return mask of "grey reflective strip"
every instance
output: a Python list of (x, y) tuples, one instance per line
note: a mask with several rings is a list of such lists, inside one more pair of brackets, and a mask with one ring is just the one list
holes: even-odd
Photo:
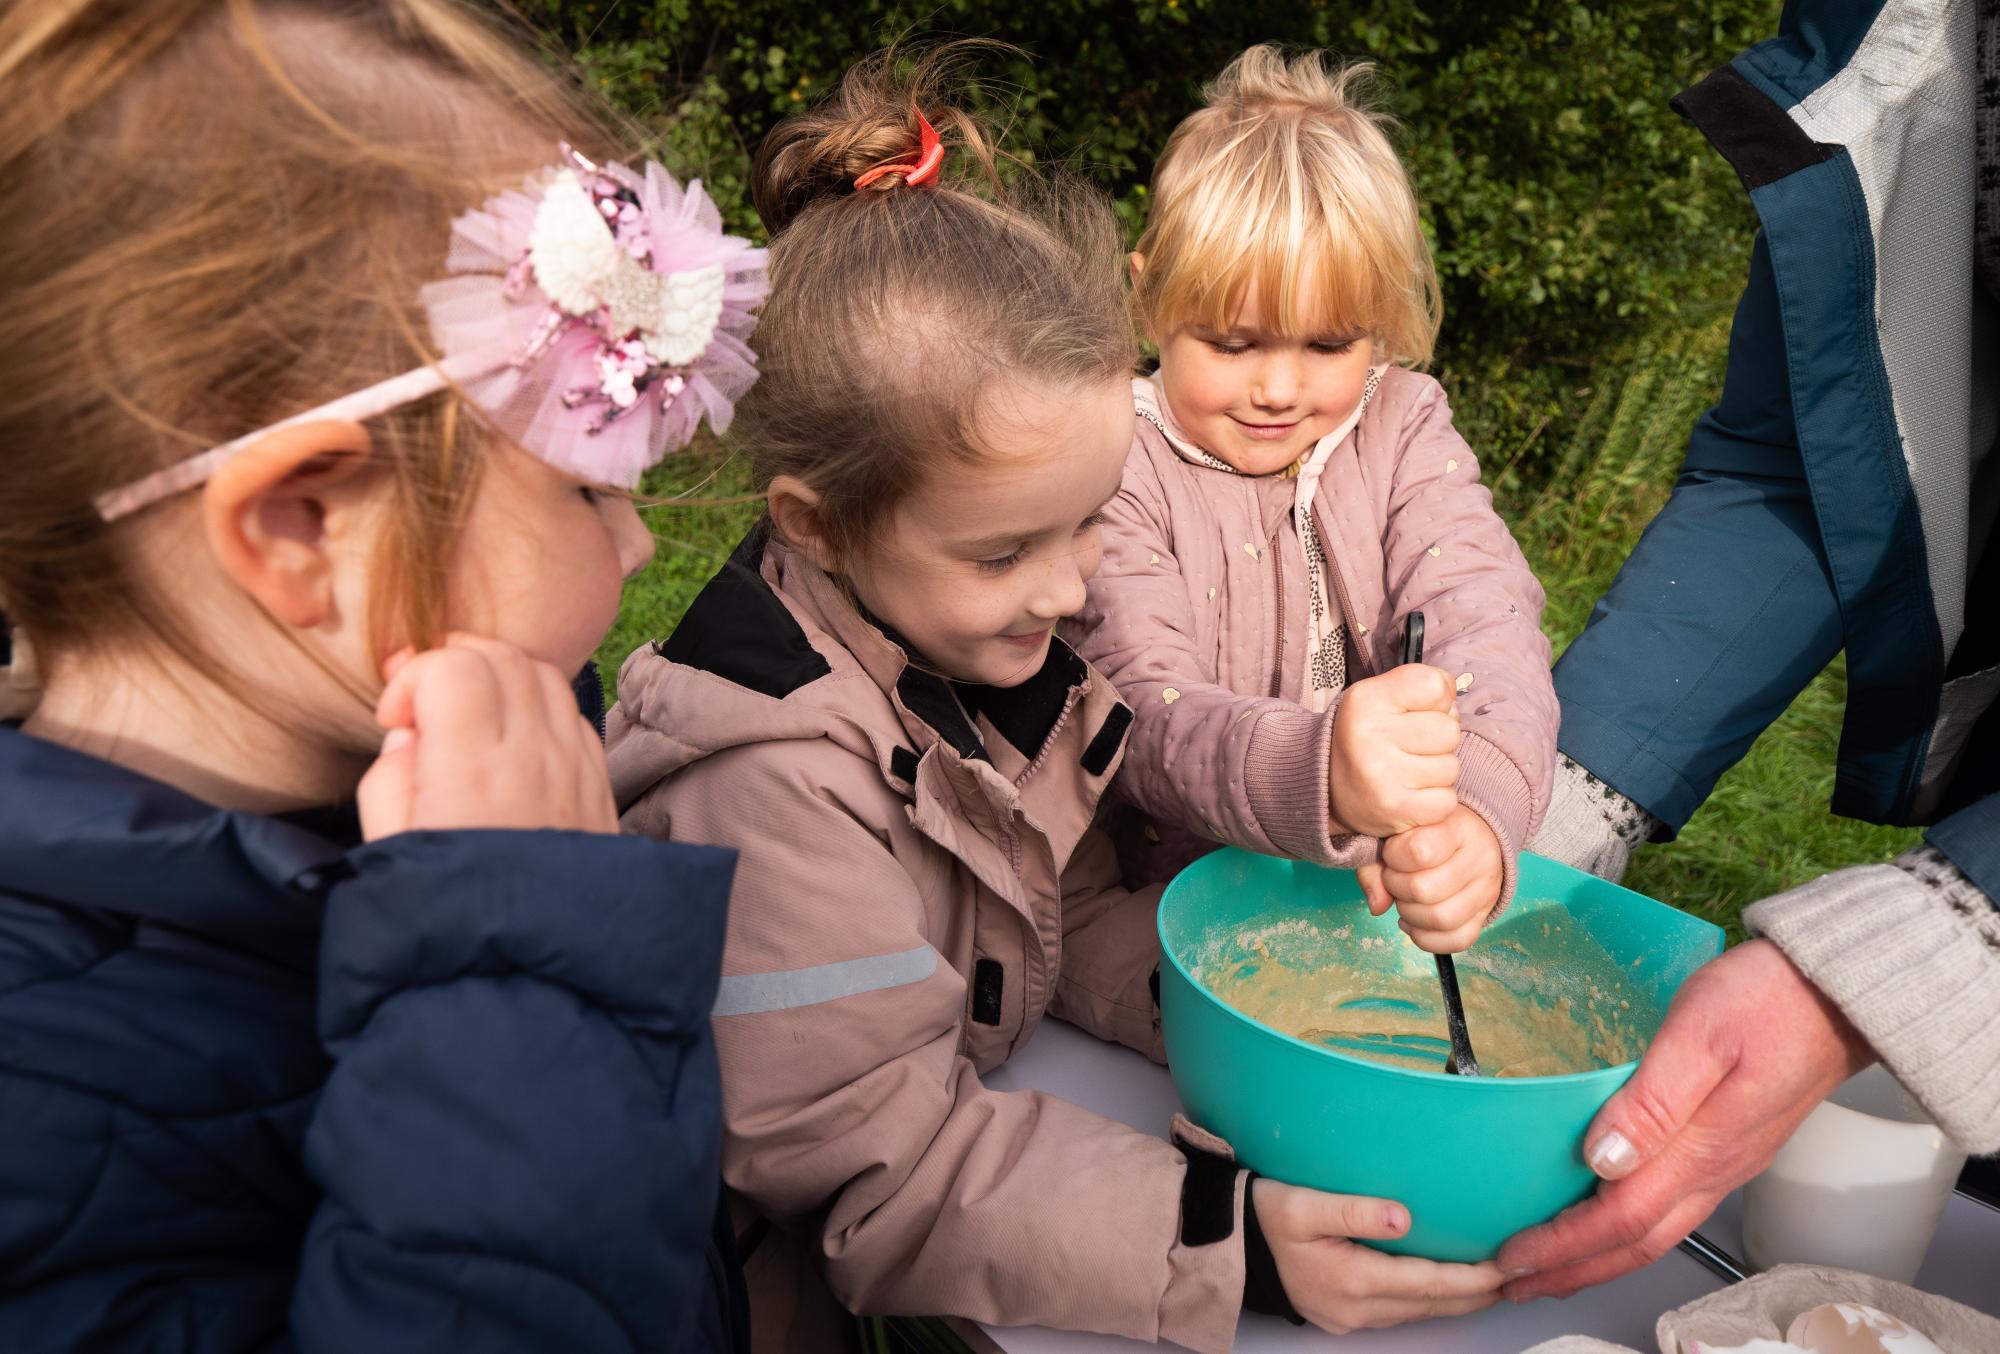
[(744, 1015), (806, 1007), (854, 995), (916, 983), (928, 978), (937, 968), (938, 952), (929, 945), (920, 945), (906, 951), (784, 971), (723, 977), (713, 1015), (718, 1016)]

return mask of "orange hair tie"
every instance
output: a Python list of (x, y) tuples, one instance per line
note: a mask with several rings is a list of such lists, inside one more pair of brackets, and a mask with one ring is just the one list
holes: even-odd
[(889, 174), (902, 173), (905, 186), (918, 186), (936, 179), (942, 162), (944, 151), (939, 135), (920, 110), (914, 110), (919, 126), (919, 149), (916, 156), (889, 161), (869, 169), (854, 180), (855, 190), (864, 189)]

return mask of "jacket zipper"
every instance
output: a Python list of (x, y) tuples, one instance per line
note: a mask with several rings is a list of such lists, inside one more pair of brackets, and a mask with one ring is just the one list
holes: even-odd
[(1367, 676), (1375, 675), (1371, 638), (1354, 612), (1340, 562), (1341, 551), (1338, 537), (1329, 533), (1325, 520), (1309, 504), (1309, 510), (1313, 510), (1315, 524), (1320, 534), (1328, 572), (1341, 613), (1340, 623), (1349, 627), (1349, 634), (1357, 642), (1349, 647), (1350, 657), (1360, 657)]
[[(1272, 571), (1275, 579), (1275, 614), (1274, 647), (1268, 693), (1271, 698), (1281, 698), (1282, 690), (1286, 613), (1284, 580), (1280, 542), (1282, 523), (1281, 518), (1279, 530), (1271, 534), (1264, 547), (1269, 554)], [(1251, 500), (1256, 519), (1261, 521), (1261, 505), (1252, 489)]]
[(1017, 788), (1023, 785), (1046, 761), (1054, 745), (1089, 686), (1089, 678), (1070, 688), (1063, 708), (1035, 756), (1014, 783)]

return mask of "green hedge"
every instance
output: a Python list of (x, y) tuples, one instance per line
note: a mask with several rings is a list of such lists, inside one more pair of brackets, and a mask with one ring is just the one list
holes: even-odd
[[(1665, 105), (1672, 94), (1776, 27), (1778, 0), (1527, 0), (1502, 7), (1459, 0), (1330, 5), (1321, 0), (1056, 0), (1003, 7), (986, 0), (948, 0), (929, 6), (869, 0), (836, 11), (760, 0), (517, 0), (600, 85), (657, 131), (660, 155), (680, 174), (703, 176), (739, 228), (755, 229), (744, 185), (750, 150), (775, 119), (819, 94), (853, 56), (905, 31), (998, 36), (1036, 57), (996, 72), (1015, 87), (1013, 149), (1090, 165), (1136, 230), (1153, 155), (1209, 77), (1243, 46), (1268, 38), (1379, 62), (1439, 251), (1448, 305), (1439, 367), (1464, 432), (1551, 598), (1545, 623), (1558, 646), (1570, 640), (1671, 484), (1689, 424), (1719, 388), (1729, 306), (1742, 282), (1752, 221), (1731, 172)], [(1912, 834), (1831, 819), (1826, 813), (1845, 686), (1836, 665), (1760, 740), (1671, 849), (1642, 853), (1630, 882), (1732, 927), (1742, 904), (1849, 862), (1889, 859)], [(623, 616), (601, 655), (610, 669), (639, 643), (664, 635), (757, 513), (743, 462), (707, 445), (657, 471), (652, 488), (679, 501), (650, 515), (662, 543), (655, 565), (628, 589)]]
[(869, 1), (835, 7), (757, 0), (525, 0), (525, 12), (607, 92), (659, 131), (659, 153), (677, 173), (702, 176), (740, 228), (755, 229), (745, 190), (750, 151), (775, 120), (821, 93), (853, 57), (900, 33), (990, 35), (1021, 46), (1030, 56), (992, 71), (1011, 92), (1013, 149), (1087, 165), (1113, 194), (1129, 227), (1137, 230), (1154, 153), (1198, 98), (1199, 85), (1244, 46), (1261, 39), (1316, 46), (1378, 63), (1428, 215), (1446, 287), (1446, 360), (1522, 352), (1591, 355), (1649, 318), (1739, 286), (1748, 208), (1730, 170), (1666, 106), (1670, 96), (1776, 26), (1777, 0), (1637, 0), (1592, 4), (1542, 0), (1500, 6), (1476, 0), (1331, 5), (1322, 0), (1038, 0), (1034, 3)]

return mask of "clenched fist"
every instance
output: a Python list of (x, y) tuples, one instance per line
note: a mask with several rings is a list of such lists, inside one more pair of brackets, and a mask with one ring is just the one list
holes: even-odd
[(1421, 664), (1407, 664), (1351, 685), (1341, 698), (1332, 733), (1329, 769), (1329, 808), (1335, 831), (1385, 837), (1444, 820), (1458, 805), (1454, 789), (1459, 770), (1456, 754), (1460, 733), (1452, 678), (1440, 669)]
[(377, 705), (377, 721), (389, 731), (377, 760), (358, 785), (358, 800), (364, 835), (370, 841), (409, 830), (482, 828), (519, 829), (549, 828), (616, 834), (618, 822), (601, 743), (595, 729), (581, 716), (567, 677), (506, 643), (469, 635), (452, 635), (442, 647), (419, 654), (399, 653), (385, 664), (386, 687)]
[(1398, 909), (1400, 927), (1419, 948), (1435, 954), (1457, 953), (1471, 947), (1499, 899), (1505, 876), (1501, 842), (1485, 820), (1461, 803), (1440, 823), (1415, 828), (1385, 840), (1380, 862), (1364, 865), (1357, 874), (1372, 913), (1380, 916), (1393, 903)]

